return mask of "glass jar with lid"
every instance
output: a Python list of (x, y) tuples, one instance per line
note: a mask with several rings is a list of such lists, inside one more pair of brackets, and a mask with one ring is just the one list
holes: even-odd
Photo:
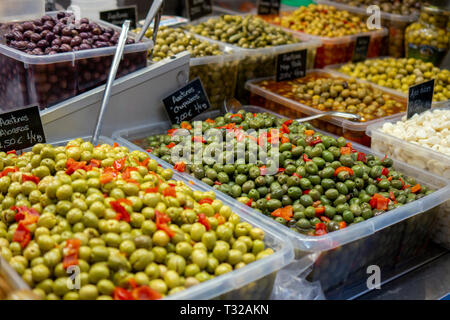
[(428, 62), (432, 62), (434, 65), (439, 66), (448, 51), (449, 45), (449, 12), (443, 9), (433, 6), (424, 6), (421, 10), (419, 20), (407, 27), (405, 37), (406, 53), (408, 58), (417, 58)]

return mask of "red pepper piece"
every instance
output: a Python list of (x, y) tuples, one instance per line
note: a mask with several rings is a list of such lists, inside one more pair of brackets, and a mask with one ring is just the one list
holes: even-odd
[(24, 224), (20, 223), (19, 224), (15, 232), (14, 233), (12, 240), (13, 242), (17, 242), (22, 246), (20, 247), (25, 248), (31, 240), (31, 235), (29, 230)]
[(64, 252), (63, 267), (65, 269), (72, 265), (78, 265), (78, 261), (79, 249), (81, 245), (81, 240), (76, 238), (73, 238), (66, 241), (66, 245), (63, 251)]
[(416, 186), (411, 187), (411, 192), (414, 193), (415, 193), (421, 190), (421, 185), (419, 184), (414, 185)]
[(171, 239), (176, 234), (173, 230), (169, 228), (168, 224), (170, 221), (170, 217), (167, 215), (158, 211), (155, 211), (156, 219), (156, 225), (157, 229), (164, 231)]
[(340, 172), (344, 171), (346, 171), (351, 175), (355, 174), (354, 173), (352, 169), (351, 168), (340, 166), (342, 167), (339, 167), (335, 170), (334, 175), (335, 176), (337, 176)]
[(13, 167), (11, 168), (7, 168), (3, 170), (0, 174), (0, 177), (6, 176), (10, 173), (18, 172), (19, 171), (17, 167)]
[(16, 150), (11, 150), (6, 152), (7, 155), (12, 154), (18, 155), (17, 154)]
[(328, 217), (324, 216), (321, 216), (320, 219), (322, 221), (326, 224), (327, 224), (331, 221)]
[(197, 203), (201, 204), (208, 203), (208, 204), (212, 204), (213, 200), (209, 198), (205, 198), (201, 200)]
[(366, 158), (366, 154), (362, 152), (358, 152), (357, 159), (359, 161), (363, 161), (361, 162), (366, 163), (367, 159)]
[(178, 130), (175, 128), (171, 129), (168, 130), (168, 135), (173, 136), (173, 134)]
[(389, 170), (386, 168), (384, 166), (381, 172), (382, 175), (387, 176), (389, 174)]
[(246, 205), (250, 207), (251, 207), (253, 200), (254, 199), (250, 198), (249, 201), (246, 202)]
[(282, 125), (282, 127), (281, 132), (284, 133), (290, 133), (290, 131), (288, 127), (284, 122)]
[(287, 120), (283, 123), (287, 126), (290, 126), (293, 122), (293, 120), (291, 119)]
[(285, 168), (279, 168), (278, 170), (279, 174), (280, 172), (284, 172), (285, 170)]
[(387, 210), (390, 199), (384, 197), (381, 195), (376, 193), (374, 195), (369, 202), (372, 208), (377, 208), (377, 210)]
[(282, 143), (280, 144), (289, 143), (290, 141), (290, 139), (289, 138), (285, 136), (281, 136), (280, 142)]
[(323, 207), (319, 207), (315, 208), (315, 213), (316, 217), (318, 217), (322, 215), (325, 211), (325, 207), (321, 206)]
[(297, 173), (295, 172), (291, 175), (296, 176), (300, 179), (303, 178)]
[(116, 220), (123, 220), (126, 222), (130, 222), (130, 216), (127, 210), (121, 205), (122, 199), (120, 199), (118, 200), (109, 202), (113, 210), (117, 213), (116, 216)]
[(186, 168), (186, 164), (183, 162), (179, 162), (174, 165), (174, 170), (176, 170), (180, 172), (185, 172)]
[(348, 154), (350, 154), (352, 149), (349, 147), (341, 147), (340, 150), (341, 155)]
[(132, 293), (132, 297), (136, 300), (157, 300), (162, 298), (161, 294), (155, 290), (147, 286), (141, 286), (134, 289), (133, 289)]
[(120, 287), (116, 287), (114, 290), (113, 295), (113, 299), (116, 300), (135, 300), (133, 294), (129, 291), (125, 289)]
[(122, 171), (125, 166), (126, 158), (127, 160), (126, 156), (122, 158), (114, 161), (113, 166), (114, 169), (118, 171)]
[(275, 217), (280, 217), (288, 221), (290, 221), (293, 216), (293, 209), (292, 205), (290, 205), (283, 208), (279, 208), (272, 212), (271, 215)]
[(123, 171), (121, 175), (122, 179), (126, 180), (130, 178), (131, 176), (131, 172), (134, 171), (138, 171), (138, 169), (134, 167), (126, 167), (124, 171)]
[(86, 170), (86, 161), (79, 162), (74, 160), (74, 159), (71, 158), (66, 161), (66, 165), (67, 169), (65, 173), (68, 175), (69, 175), (73, 174), (76, 170), (81, 169)]
[(321, 138), (318, 136), (317, 135), (316, 139), (311, 142), (310, 143), (311, 146), (313, 146), (319, 143), (322, 143), (323, 142)]
[(145, 191), (145, 193), (157, 193), (158, 191), (158, 187), (153, 187), (151, 188), (147, 188)]
[(302, 194), (309, 194), (311, 190), (309, 189), (305, 190), (304, 190)]
[(339, 229), (342, 229), (347, 227), (347, 225), (345, 221), (341, 221), (340, 223), (339, 221)]
[(22, 183), (24, 183), (26, 181), (31, 181), (35, 183), (36, 184), (38, 184), (40, 182), (40, 178), (36, 176), (32, 175), (27, 175), (23, 174), (22, 177)]
[(207, 216), (203, 213), (199, 213), (201, 214), (198, 214), (198, 222), (203, 225), (204, 225), (207, 231), (209, 231), (211, 228), (209, 221), (206, 217)]
[(101, 167), (101, 161), (96, 159), (91, 159), (90, 162), (91, 167), (95, 167), (97, 168)]
[(222, 185), (222, 183), (218, 181), (215, 181), (214, 184), (217, 185)]
[(165, 146), (170, 149), (171, 148), (173, 148), (176, 144), (172, 142), (171, 142), (167, 145)]
[(309, 159), (306, 153), (303, 154), (303, 159), (305, 162), (309, 161), (313, 161), (310, 159)]
[(172, 186), (169, 187), (163, 190), (163, 193), (162, 191), (163, 196), (168, 197), (168, 196), (172, 197), (176, 197), (176, 191), (174, 187)]

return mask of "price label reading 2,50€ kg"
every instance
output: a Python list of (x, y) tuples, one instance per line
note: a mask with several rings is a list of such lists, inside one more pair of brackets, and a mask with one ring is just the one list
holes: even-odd
[(196, 78), (185, 86), (179, 89), (167, 97), (162, 99), (169, 117), (172, 123), (178, 124), (184, 121), (189, 121), (196, 116), (210, 108), (210, 103), (199, 78)]
[(0, 114), (0, 147), (1, 151), (19, 150), (27, 148), (39, 143), (44, 143), (46, 141), (39, 112), (39, 108), (36, 106), (26, 108), (6, 113)]

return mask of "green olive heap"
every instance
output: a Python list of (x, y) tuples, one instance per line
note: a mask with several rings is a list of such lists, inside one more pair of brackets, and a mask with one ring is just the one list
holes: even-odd
[(381, 86), (392, 88), (402, 92), (407, 93), (410, 86), (421, 83), (435, 78), (435, 84), (433, 101), (444, 101), (450, 99), (450, 71), (447, 69), (441, 69), (435, 66), (430, 62), (425, 62), (419, 59), (409, 58), (386, 58), (384, 59), (370, 59), (363, 62), (345, 64), (338, 70), (353, 77), (364, 79), (372, 82)]
[[(242, 110), (235, 114), (228, 113), (223, 116), (201, 122), (183, 123), (173, 126), (168, 133), (149, 137), (140, 145), (167, 162), (172, 162), (171, 149), (186, 139), (193, 139), (203, 144), (203, 150), (217, 144), (215, 137), (208, 138), (196, 137), (178, 137), (173, 134), (181, 128), (194, 133), (198, 124), (204, 133), (211, 128), (222, 130), (224, 136), (233, 132), (246, 147), (246, 158), (248, 158), (248, 146), (253, 139), (245, 134), (249, 129), (278, 129), (279, 149), (279, 166), (278, 173), (274, 175), (265, 175), (267, 167), (258, 160), (253, 165), (242, 159), (236, 159), (237, 137), (233, 143), (235, 159), (233, 164), (228, 161), (212, 161), (205, 156), (202, 164), (186, 164), (177, 161), (174, 166), (177, 170), (186, 171), (216, 189), (239, 200), (257, 211), (298, 232), (310, 235), (322, 235), (368, 219), (418, 199), (432, 192), (428, 187), (417, 184), (414, 178), (404, 176), (392, 167), (393, 163), (392, 159), (386, 157), (382, 159), (356, 151), (342, 136), (337, 139), (317, 132), (307, 123), (301, 124), (291, 120), (278, 118), (268, 113), (250, 113)], [(261, 145), (264, 138), (260, 135), (256, 137)], [(223, 156), (225, 160), (228, 155), (224, 151)]]
[[(216, 44), (211, 44), (204, 40), (200, 40), (194, 37), (193, 35), (185, 33), (183, 29), (179, 28), (171, 28), (162, 26), (158, 32), (158, 35), (156, 39), (156, 43), (153, 49), (153, 56), (152, 60), (156, 62), (176, 54), (187, 50), (191, 53), (191, 57), (195, 58), (198, 57), (210, 56), (223, 54), (218, 45)], [(148, 29), (145, 34), (146, 37), (152, 39), (153, 35), (153, 29)], [(140, 32), (140, 28), (135, 30), (136, 33)]]
[(226, 15), (214, 18), (211, 18), (204, 22), (194, 26), (189, 26), (189, 30), (194, 33), (216, 40), (239, 46), (239, 47), (252, 49), (269, 47), (295, 43), (300, 41), (290, 34), (284, 31), (280, 28), (269, 24), (260, 18), (255, 16), (249, 15), (244, 17), (240, 16)]
[[(127, 148), (104, 144), (96, 147), (80, 139), (74, 139), (65, 146), (35, 145), (32, 150), (19, 156), (14, 153), (0, 153), (0, 197), (2, 210), (0, 216), (0, 253), (33, 289), (34, 293), (42, 299), (101, 299), (135, 300), (140, 299), (159, 299), (239, 268), (273, 253), (273, 249), (265, 248), (263, 231), (243, 221), (227, 206), (215, 198), (214, 192), (194, 191), (180, 181), (170, 180), (173, 172), (160, 166), (145, 153), (137, 151), (129, 152)], [(68, 281), (74, 272), (73, 268), (78, 268), (81, 288), (71, 290)]]

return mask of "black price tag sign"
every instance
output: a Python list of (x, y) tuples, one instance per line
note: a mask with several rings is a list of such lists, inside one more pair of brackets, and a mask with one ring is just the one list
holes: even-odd
[(122, 26), (125, 20), (130, 20), (131, 22), (130, 26), (132, 29), (136, 28), (137, 12), (137, 8), (134, 4), (134, 6), (120, 7), (122, 8), (106, 11), (100, 12), (100, 19), (106, 21), (110, 23), (118, 26)]
[(200, 79), (196, 78), (183, 87), (179, 89), (167, 97), (162, 99), (169, 117), (172, 123), (180, 124), (183, 121), (189, 121), (198, 115), (210, 108), (210, 104)]
[(211, 0), (186, 0), (186, 6), (187, 14), (188, 18), (192, 21), (200, 18), (207, 15), (212, 14), (212, 4)]
[(356, 62), (366, 60), (370, 42), (370, 36), (359, 36), (361, 37), (357, 37), (354, 49), (352, 61)]
[(6, 113), (0, 114), (0, 149), (6, 152), (12, 150), (19, 150), (28, 148), (38, 143), (45, 143), (46, 141), (38, 106), (34, 106)]
[(409, 87), (408, 100), (407, 115), (407, 119), (411, 118), (415, 113), (419, 114), (423, 112), (431, 109), (432, 105), (434, 89), (435, 81), (434, 79), (428, 81)]
[(278, 15), (279, 13), (281, 4), (281, 0), (259, 0), (258, 3), (257, 11), (259, 15), (274, 14)]
[(306, 74), (306, 68), (307, 50), (305, 49), (303, 50), (281, 54), (280, 53), (277, 57), (276, 81), (291, 80), (298, 78), (304, 77)]

